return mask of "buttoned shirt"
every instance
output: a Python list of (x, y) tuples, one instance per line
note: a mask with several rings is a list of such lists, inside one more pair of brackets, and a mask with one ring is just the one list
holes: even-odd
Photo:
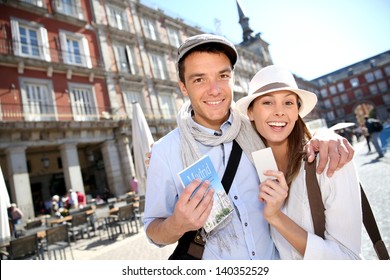
[[(225, 227), (220, 231), (231, 231), (223, 235), (227, 238), (210, 237), (206, 243), (203, 259), (278, 259), (279, 255), (270, 237), (269, 225), (265, 220), (262, 212), (264, 205), (258, 200), (259, 186), (259, 180), (254, 166), (243, 152), (236, 174), (228, 194), (235, 208), (230, 226)], [(173, 214), (176, 203), (184, 188), (181, 184), (177, 174), (184, 169), (180, 155), (180, 139), (179, 130), (175, 129), (154, 144), (147, 177), (146, 194), (146, 205), (143, 219), (145, 232), (150, 223), (157, 218), (167, 218)], [(207, 146), (197, 142), (201, 154), (208, 154), (220, 178), (222, 178), (232, 149), (232, 142), (224, 143), (218, 146)], [(230, 119), (221, 126), (221, 131), (217, 132), (198, 125), (200, 129), (211, 134), (223, 133), (232, 120)]]

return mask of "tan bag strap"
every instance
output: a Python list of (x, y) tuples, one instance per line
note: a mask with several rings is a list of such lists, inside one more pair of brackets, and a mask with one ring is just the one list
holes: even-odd
[[(316, 168), (315, 161), (309, 163), (305, 159), (306, 183), (310, 208), (311, 210), (315, 234), (323, 238), (324, 238), (325, 226), (325, 215), (324, 213), (325, 209), (323, 204), (320, 190), (316, 176)], [(385, 244), (382, 239), (374, 216), (371, 207), (361, 184), (360, 182), (361, 202), (363, 217), (363, 223), (372, 242), (375, 251), (379, 260), (389, 260), (389, 254)]]
[(322, 200), (320, 189), (316, 175), (316, 160), (310, 163), (305, 159), (306, 183), (309, 201), (313, 222), (315, 234), (323, 238), (324, 238), (325, 226), (325, 212), (324, 214), (325, 209)]

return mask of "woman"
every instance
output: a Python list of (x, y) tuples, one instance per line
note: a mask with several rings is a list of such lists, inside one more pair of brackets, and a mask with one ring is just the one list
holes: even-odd
[(250, 82), (249, 95), (239, 100), (236, 104), (242, 113), (247, 114), (250, 120), (267, 147), (271, 147), (279, 170), (272, 170), (264, 171), (265, 175), (274, 177), (274, 180), (268, 179), (260, 184), (259, 200), (265, 203), (263, 215), (271, 226), (271, 235), (282, 259), (361, 259), (361, 232), (362, 220), (359, 181), (353, 162), (350, 162), (329, 178), (323, 173), (317, 176), (325, 209), (325, 239), (315, 235), (306, 188), (304, 164), (304, 144), (311, 139), (311, 134), (302, 119), (314, 108), (317, 101), (316, 95), (311, 92), (298, 89), (294, 77), (288, 70), (278, 66), (273, 65), (261, 69)]

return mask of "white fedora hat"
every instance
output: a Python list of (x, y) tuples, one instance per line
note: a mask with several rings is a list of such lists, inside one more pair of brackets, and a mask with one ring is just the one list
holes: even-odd
[(305, 90), (299, 89), (292, 73), (287, 69), (283, 67), (275, 65), (270, 65), (259, 70), (250, 82), (248, 96), (242, 98), (238, 100), (236, 105), (241, 112), (246, 115), (247, 114), (247, 110), (252, 101), (258, 97), (272, 92), (285, 90), (293, 92), (297, 94), (300, 100), (301, 105), (299, 109), (299, 115), (303, 118), (314, 108), (317, 102), (317, 97), (315, 93)]

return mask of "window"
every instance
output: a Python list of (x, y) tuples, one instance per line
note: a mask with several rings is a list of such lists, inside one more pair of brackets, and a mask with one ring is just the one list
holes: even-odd
[(84, 35), (65, 31), (60, 31), (60, 36), (59, 34), (64, 63), (69, 64), (91, 68), (92, 68), (92, 64), (89, 49), (88, 42)]
[(54, 101), (53, 100), (53, 90), (52, 81), (48, 80), (35, 79), (31, 78), (21, 78), (20, 80), (23, 108), (24, 116), (26, 121), (40, 121), (55, 120), (56, 118)]
[(325, 108), (328, 109), (332, 107), (331, 104), (330, 100), (328, 98), (326, 101), (325, 99), (323, 103)]
[(379, 90), (381, 93), (385, 93), (388, 89), (388, 87), (386, 81), (382, 81), (378, 83)]
[(159, 93), (158, 98), (159, 96), (160, 107), (162, 111), (162, 115), (164, 119), (170, 119), (174, 118), (176, 114), (176, 110), (175, 101), (173, 95), (168, 93)]
[(118, 68), (119, 72), (123, 72), (127, 73), (136, 74), (137, 70), (135, 61), (135, 57), (134, 50), (130, 46), (118, 45), (114, 45), (114, 50)]
[(339, 106), (341, 103), (340, 99), (337, 95), (336, 97), (334, 97), (332, 101), (334, 102), (332, 103), (336, 106)]
[(71, 100), (72, 112), (73, 112), (74, 120), (79, 121), (98, 120), (98, 113), (97, 109), (93, 90), (93, 86), (89, 85), (70, 83), (69, 88)]
[(326, 85), (326, 82), (322, 79), (320, 79), (319, 82), (319, 84), (321, 87)]
[(178, 48), (181, 44), (180, 36), (179, 35), (179, 31), (173, 28), (169, 27), (167, 29), (168, 33), (168, 37), (170, 45)]
[(38, 24), (34, 22), (28, 22), (23, 20), (15, 19), (11, 19), (11, 25), (12, 35), (14, 54), (17, 56), (27, 57), (40, 59), (42, 60), (51, 61), (49, 48), (49, 44), (47, 30), (43, 26)]
[(143, 109), (145, 108), (142, 96), (140, 92), (132, 91), (125, 91), (124, 94), (126, 107), (126, 111), (128, 115), (128, 116), (131, 120), (133, 116), (133, 102), (136, 101), (140, 104), (141, 108)]
[(349, 99), (347, 94), (343, 94), (339, 97), (341, 97), (341, 101), (345, 104), (349, 103)]
[(383, 95), (382, 100), (383, 98), (384, 104), (385, 104), (389, 105), (390, 103), (390, 94), (385, 94), (387, 95)]
[(369, 83), (370, 83), (374, 81), (374, 76), (372, 72), (369, 72), (365, 74), (365, 78), (368, 84)]
[(384, 69), (387, 76), (390, 76), (390, 66), (386, 66), (385, 69)]
[(358, 99), (362, 98), (363, 97), (363, 93), (361, 89), (358, 89), (354, 91), (354, 96)]
[(29, 3), (30, 4), (40, 7), (44, 7), (44, 0), (21, 0), (21, 2)]
[(77, 18), (82, 20), (84, 17), (81, 6), (80, 0), (54, 0), (53, 2), (53, 6), (56, 12)]
[(157, 32), (156, 23), (149, 18), (144, 17), (142, 20), (144, 31), (145, 36), (148, 38), (156, 41), (159, 40), (159, 39)]
[(340, 93), (344, 91), (345, 89), (344, 84), (341, 82), (337, 84), (337, 88)]
[(329, 87), (329, 90), (331, 95), (335, 95), (337, 92), (336, 87), (337, 86), (333, 85)]
[(350, 79), (350, 83), (352, 87), (358, 87), (359, 86), (359, 82), (358, 78), (355, 77), (355, 78)]
[(130, 31), (129, 25), (127, 19), (125, 10), (122, 8), (117, 7), (113, 6), (109, 5), (111, 6), (108, 6), (108, 20), (110, 25), (120, 30)]
[(323, 98), (327, 97), (328, 93), (327, 94), (327, 89), (323, 88), (325, 89), (321, 89), (320, 94), (321, 92), (321, 97)]
[(160, 55), (151, 53), (150, 55), (152, 67), (154, 78), (163, 80), (167, 79), (167, 75), (166, 66), (164, 58)]
[(330, 111), (326, 113), (326, 116), (329, 121), (334, 121), (335, 120), (335, 116), (333, 111)]
[(340, 119), (340, 117), (344, 117), (345, 115), (345, 113), (344, 108), (340, 108), (336, 110), (337, 115)]
[(383, 75), (381, 70), (379, 69), (374, 72), (374, 73), (376, 80), (378, 80), (383, 79)]
[(376, 84), (373, 84), (369, 86), (369, 90), (372, 95), (374, 95), (378, 94), (378, 88)]

